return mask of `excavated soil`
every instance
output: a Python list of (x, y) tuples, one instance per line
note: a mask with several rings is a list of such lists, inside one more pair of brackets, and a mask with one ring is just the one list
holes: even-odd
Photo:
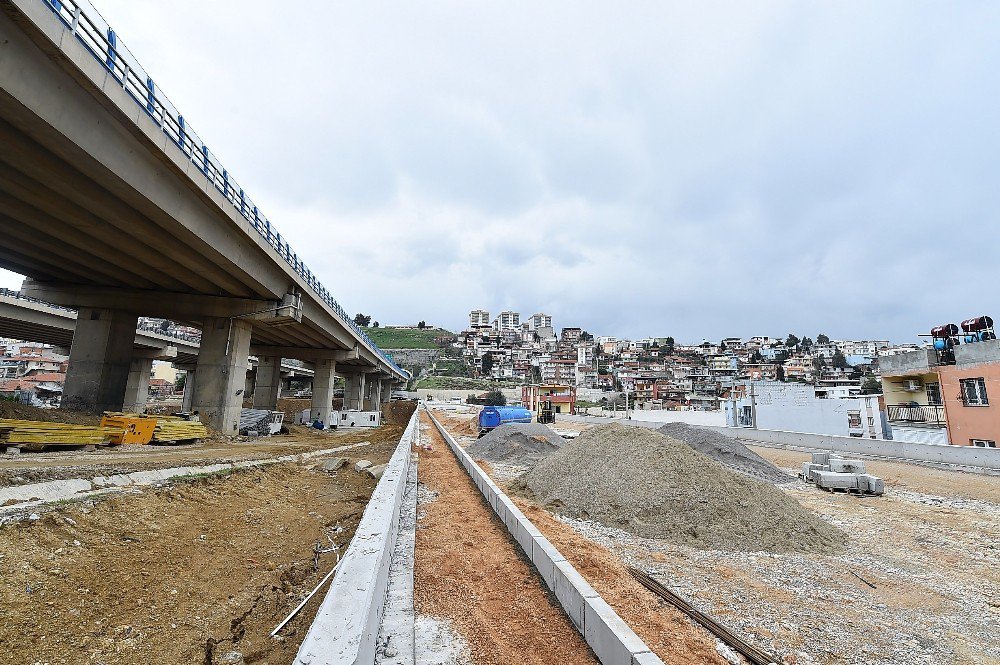
[(652, 430), (613, 423), (592, 428), (537, 464), (514, 486), (550, 509), (572, 517), (593, 520), (645, 537), (662, 539), (701, 549), (745, 551), (835, 553), (843, 550), (846, 534), (806, 509), (775, 486), (738, 474), (681, 442)]
[(422, 415), (422, 439), (429, 440), (434, 450), (420, 450), (418, 495), (435, 497), (419, 504), (415, 551), (415, 603), (418, 614), (447, 620), (467, 641), (475, 665), (550, 665), (555, 664), (596, 665), (597, 661), (588, 646), (553, 599), (544, 589), (544, 584), (530, 564), (518, 555), (517, 547), (492, 512), (427, 417)]
[(563, 445), (564, 439), (544, 424), (532, 423), (512, 423), (499, 426), (491, 431), (468, 447), (466, 451), (476, 459), (506, 463), (521, 466), (531, 466), (546, 456), (556, 451)]
[(714, 459), (734, 471), (762, 481), (778, 484), (794, 481), (796, 477), (786, 473), (770, 462), (752, 451), (734, 438), (707, 428), (677, 422), (664, 425), (656, 430), (667, 436), (686, 443), (694, 449)]
[[(188, 479), (163, 487), (91, 501), (58, 504), (35, 519), (0, 527), (0, 663), (217, 663), (221, 662), (290, 663), (323, 595), (318, 593), (275, 641), (267, 635), (335, 563), (335, 554), (322, 554), (314, 568), (314, 547), (329, 547), (329, 539), (346, 548), (377, 481), (347, 468), (332, 476), (309, 465), (282, 464), (227, 475)], [(401, 427), (387, 427), (365, 433), (373, 444), (346, 454), (384, 464), (398, 443)]]

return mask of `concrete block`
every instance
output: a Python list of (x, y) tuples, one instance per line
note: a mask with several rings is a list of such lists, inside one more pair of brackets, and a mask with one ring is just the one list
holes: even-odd
[(369, 476), (376, 479), (380, 479), (385, 472), (387, 465), (381, 465), (371, 466), (364, 471)]
[(337, 457), (332, 459), (324, 461), (321, 465), (321, 469), (325, 471), (337, 471), (348, 463), (348, 459), (344, 457)]
[(533, 564), (543, 579), (550, 590), (555, 590), (555, 565), (560, 562), (565, 562), (565, 557), (543, 536), (538, 536), (533, 539), (531, 559)]
[(858, 475), (849, 473), (841, 473), (830, 471), (816, 471), (814, 474), (817, 486), (826, 489), (833, 489), (854, 490), (859, 488)]
[(527, 518), (522, 515), (522, 518), (517, 520), (515, 528), (512, 532), (513, 537), (529, 559), (531, 558), (534, 539), (543, 535)]
[(664, 665), (663, 661), (655, 654), (649, 651), (640, 653), (633, 654), (632, 665)]
[(842, 473), (849, 473), (862, 474), (866, 473), (864, 461), (860, 460), (844, 459), (831, 459), (829, 463), (830, 471)]
[(632, 665), (634, 656), (648, 652), (648, 648), (642, 641), (604, 600), (599, 597), (585, 599), (584, 628), (585, 639), (603, 665)]
[(364, 471), (372, 466), (372, 462), (368, 460), (359, 460), (354, 466), (355, 472), (360, 472)]
[(554, 565), (554, 592), (560, 604), (576, 627), (580, 632), (584, 634), (585, 604), (586, 599), (599, 598), (598, 594), (568, 561), (560, 561)]
[(861, 489), (875, 495), (883, 495), (885, 490), (884, 480), (878, 477), (867, 474), (860, 474), (858, 477), (859, 489)]

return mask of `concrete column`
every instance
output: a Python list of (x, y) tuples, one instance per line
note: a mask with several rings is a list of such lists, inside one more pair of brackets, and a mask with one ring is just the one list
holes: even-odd
[(195, 388), (196, 376), (196, 371), (193, 369), (186, 371), (183, 393), (181, 411), (189, 413), (193, 410), (193, 400)]
[(149, 383), (152, 370), (153, 359), (138, 357), (132, 360), (125, 393), (122, 410), (126, 412), (144, 413), (149, 393)]
[(78, 313), (61, 404), (62, 408), (94, 412), (121, 410), (131, 368), (138, 315), (118, 310), (91, 308), (81, 308)]
[(381, 403), (384, 404), (390, 401), (391, 397), (392, 389), (392, 379), (387, 379), (382, 382), (382, 386)]
[(197, 364), (197, 380), (195, 387), (192, 408), (199, 413), (202, 422), (224, 434), (233, 435), (238, 433), (238, 422), (244, 393), (251, 335), (251, 322), (241, 319), (217, 318), (205, 318)]
[(373, 410), (380, 410), (382, 402), (382, 393), (383, 383), (380, 379), (373, 380)]
[(253, 392), (253, 406), (257, 409), (276, 410), (281, 384), (281, 358), (276, 356), (259, 356)]
[(378, 408), (376, 404), (374, 404), (374, 389), (378, 382), (377, 378), (366, 379), (366, 381), (363, 392), (363, 403), (362, 410), (367, 411), (374, 411)]
[(317, 360), (315, 364), (312, 385), (312, 397), (310, 417), (313, 421), (318, 418), (324, 423), (329, 423), (329, 417), (331, 412), (336, 378), (336, 362), (332, 360)]
[(344, 410), (361, 410), (361, 378), (364, 374), (350, 373), (343, 374), (345, 379), (344, 400)]

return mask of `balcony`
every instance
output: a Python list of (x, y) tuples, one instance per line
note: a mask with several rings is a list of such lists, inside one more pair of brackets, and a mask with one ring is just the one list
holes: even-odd
[(932, 427), (945, 427), (946, 423), (943, 405), (887, 405), (889, 422), (894, 423)]

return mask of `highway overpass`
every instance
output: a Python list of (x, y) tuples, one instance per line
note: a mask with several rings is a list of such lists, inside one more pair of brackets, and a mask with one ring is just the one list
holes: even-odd
[[(76, 325), (77, 311), (41, 301), (8, 289), (0, 289), (0, 337), (53, 345), (65, 349), (65, 353), (69, 353)], [(132, 360), (122, 408), (127, 411), (142, 411), (146, 403), (153, 360), (168, 361), (190, 373), (196, 371), (200, 337), (179, 334), (140, 324), (135, 333)], [(312, 380), (314, 372), (308, 363), (283, 358), (280, 368), (280, 380), (287, 390), (291, 381), (297, 379)], [(251, 356), (248, 363), (245, 395), (253, 394), (260, 359)], [(189, 405), (193, 396), (188, 389), (186, 395)]]
[(348, 405), (369, 409), (388, 398), (391, 385), (409, 378), (354, 322), (281, 236), (96, 12), (80, 0), (0, 0), (0, 255), (0, 266), (29, 277), (22, 288), (24, 294), (78, 310), (63, 405), (90, 410), (121, 409), (133, 354), (138, 316), (167, 318), (200, 328), (203, 336), (196, 360), (193, 405), (212, 428), (234, 434), (244, 389), (243, 378), (251, 352), (260, 358), (255, 406), (274, 408), (282, 357), (314, 363), (313, 408), (325, 415), (331, 409), (334, 374), (346, 376)]

